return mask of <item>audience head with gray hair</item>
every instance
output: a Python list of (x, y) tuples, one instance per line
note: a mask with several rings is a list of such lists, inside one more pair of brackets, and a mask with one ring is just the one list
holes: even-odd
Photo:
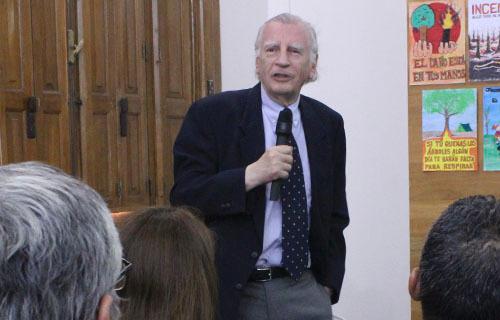
[(413, 299), (421, 301), (424, 320), (460, 320), (464, 319), (483, 320), (500, 320), (500, 203), (492, 196), (471, 196), (457, 201), (449, 206), (431, 228), (422, 252), (420, 267), (413, 270), (409, 282), (409, 290)]
[(97, 320), (111, 319), (118, 315), (115, 296), (113, 289), (120, 273), (122, 251), (118, 235), (104, 200), (89, 186), (51, 166), (35, 162), (22, 163), (0, 166), (0, 319), (7, 320), (32, 319), (49, 320)]

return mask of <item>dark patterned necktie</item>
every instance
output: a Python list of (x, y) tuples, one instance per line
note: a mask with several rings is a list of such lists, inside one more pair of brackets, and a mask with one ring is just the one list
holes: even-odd
[(308, 230), (307, 202), (302, 165), (297, 145), (292, 135), (291, 137), (291, 145), (293, 148), (293, 164), (287, 180), (282, 184), (280, 193), (282, 206), (282, 247), (283, 251), (282, 262), (284, 268), (289, 272), (292, 279), (298, 280), (307, 268), (309, 247)]

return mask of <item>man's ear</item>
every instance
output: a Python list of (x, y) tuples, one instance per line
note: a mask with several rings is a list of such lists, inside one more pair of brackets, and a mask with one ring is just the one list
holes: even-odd
[(420, 289), (420, 271), (418, 267), (416, 267), (411, 271), (408, 282), (408, 287), (409, 293), (412, 298), (413, 299), (417, 301), (421, 301), (420, 294), (421, 294)]
[(101, 297), (97, 313), (97, 320), (110, 320), (110, 311), (113, 299), (110, 294), (105, 294), (105, 295)]

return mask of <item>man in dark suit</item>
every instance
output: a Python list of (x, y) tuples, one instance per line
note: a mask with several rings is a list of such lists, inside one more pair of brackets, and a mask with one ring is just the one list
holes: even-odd
[[(345, 268), (345, 243), (343, 232), (349, 221), (345, 191), (345, 136), (342, 117), (324, 104), (300, 94), (300, 90), (305, 83), (315, 80), (318, 53), (316, 35), (311, 25), (294, 15), (282, 14), (269, 20), (260, 28), (256, 42), (256, 71), (261, 83), (250, 89), (223, 93), (202, 99), (194, 103), (189, 110), (174, 146), (174, 168), (175, 182), (170, 196), (173, 205), (188, 205), (200, 208), (208, 225), (216, 234), (218, 248), (216, 260), (220, 280), (219, 310), (221, 319), (229, 320), (240, 319), (332, 319), (331, 304), (338, 301)], [(276, 146), (276, 124), (285, 108), (292, 113), (291, 132), (288, 144)], [(271, 183), (279, 178), (282, 182), (278, 201), (270, 201)]]

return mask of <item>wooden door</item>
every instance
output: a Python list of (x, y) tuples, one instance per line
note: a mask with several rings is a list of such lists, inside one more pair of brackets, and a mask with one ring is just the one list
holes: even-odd
[(152, 7), (154, 62), (154, 91), (156, 126), (155, 148), (156, 152), (157, 182), (156, 202), (160, 204), (168, 203), (168, 195), (173, 183), (173, 145), (187, 110), (193, 101), (209, 94), (220, 91), (220, 63), (219, 6), (217, 0), (194, 1), (172, 0), (167, 1), (153, 0)]
[(157, 31), (154, 35), (155, 57), (155, 97), (157, 105), (157, 113), (161, 121), (161, 126), (157, 130), (157, 154), (164, 162), (159, 167), (165, 166), (165, 170), (161, 170), (159, 174), (164, 173), (159, 180), (164, 184), (158, 186), (160, 203), (168, 203), (168, 194), (173, 182), (173, 163), (172, 150), (174, 142), (188, 108), (194, 99), (194, 81), (192, 27), (191, 21), (192, 13), (191, 2), (179, 0), (171, 1), (152, 1), (157, 8), (153, 8), (153, 30)]
[(66, 0), (34, 0), (31, 2), (32, 8), (32, 30), (37, 36), (33, 36), (33, 73), (35, 96), (39, 102), (39, 111), (37, 111), (37, 123), (39, 123), (37, 137), (37, 158), (69, 171), (70, 169), (69, 136), (67, 61), (66, 28)]
[(111, 1), (99, 0), (80, 1), (79, 14), (79, 24), (84, 26), (79, 32), (80, 38), (84, 40), (84, 46), (79, 58), (80, 66), (80, 88), (82, 104), (81, 111), (81, 123), (82, 175), (85, 181), (99, 192), (111, 207), (119, 205), (117, 169), (117, 118), (115, 69), (116, 65), (114, 33), (114, 8)]
[(68, 109), (67, 104), (68, 98), (67, 89), (65, 0), (43, 0), (35, 1), (5, 0), (0, 2), (0, 40), (2, 44), (0, 48), (0, 91), (2, 95), (0, 106), (0, 162), (4, 164), (29, 160), (43, 161), (69, 171)]
[(126, 123), (119, 120), (120, 125), (127, 128), (121, 127), (118, 142), (118, 160), (120, 176), (120, 181), (122, 181), (121, 206), (125, 208), (143, 207), (150, 204), (150, 183), (148, 169), (148, 147), (147, 130), (146, 85), (145, 16), (143, 0), (127, 0), (117, 2), (115, 25), (116, 29), (117, 61), (119, 68), (116, 73), (117, 79), (116, 102), (119, 106), (125, 102), (127, 111), (122, 118)]
[(84, 49), (80, 59), (80, 88), (83, 105), (81, 113), (82, 141), (82, 168), (83, 178), (107, 200), (109, 206), (117, 210), (126, 210), (149, 205), (149, 189), (146, 110), (146, 66), (143, 54), (144, 40), (144, 8), (142, 0), (111, 1), (99, 0), (90, 0), (81, 3), (79, 13), (82, 29), (80, 33), (84, 40)]
[(17, 162), (35, 158), (33, 140), (26, 138), (26, 130), (25, 115), (27, 107), (28, 97), (34, 96), (33, 79), (33, 65), (31, 31), (31, 10), (29, 1), (19, 1), (9, 0), (0, 2), (0, 44), (0, 83), (3, 100), (3, 104), (0, 105), (0, 121), (2, 156), (1, 160), (2, 164)]
[[(162, 205), (168, 202), (168, 193), (173, 181), (172, 146), (189, 105), (197, 98), (220, 90), (219, 11), (218, 0), (191, 1), (175, 0), (90, 0), (71, 2), (60, 0), (1, 0), (0, 5), (0, 119), (0, 164), (35, 159), (45, 161), (65, 169), (80, 177), (101, 193), (113, 210), (124, 210), (151, 205), (152, 201)], [(67, 61), (66, 21), (78, 35), (77, 43), (83, 39), (84, 45), (77, 64), (68, 68)], [(72, 118), (68, 117), (68, 69), (79, 83), (72, 83)], [(28, 138), (28, 119), (34, 119), (36, 133), (36, 137)]]

